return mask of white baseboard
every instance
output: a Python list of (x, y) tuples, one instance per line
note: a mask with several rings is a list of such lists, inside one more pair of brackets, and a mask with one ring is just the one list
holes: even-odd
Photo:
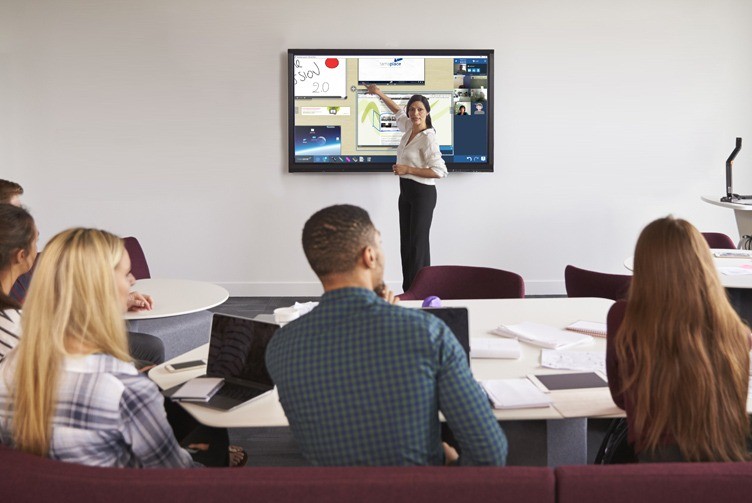
[[(276, 283), (246, 282), (220, 282), (219, 285), (227, 289), (231, 297), (318, 297), (324, 292), (320, 282), (292, 282), (286, 283), (282, 282)], [(525, 283), (526, 295), (565, 295), (564, 281), (530, 281)], [(398, 293), (402, 291), (401, 282), (397, 281), (389, 282), (388, 285), (393, 291)]]

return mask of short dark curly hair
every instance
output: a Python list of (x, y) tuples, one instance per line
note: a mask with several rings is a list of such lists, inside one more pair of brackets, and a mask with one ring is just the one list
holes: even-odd
[(361, 208), (353, 205), (335, 205), (320, 210), (310, 217), (303, 228), (302, 241), (304, 251), (309, 263), (316, 274), (321, 277), (334, 273), (343, 273), (352, 271), (365, 247), (375, 245), (375, 228), (367, 212)]

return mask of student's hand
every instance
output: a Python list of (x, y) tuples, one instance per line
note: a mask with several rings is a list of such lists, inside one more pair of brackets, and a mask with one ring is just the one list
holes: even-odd
[(445, 442), (441, 442), (443, 447), (445, 456), (445, 466), (451, 466), (455, 464), (459, 460), (459, 456), (456, 450)]
[(402, 164), (394, 164), (393, 166), (393, 170), (394, 174), (399, 176), (409, 174), (410, 166)]
[(153, 307), (153, 300), (151, 296), (142, 294), (134, 291), (129, 294), (128, 299), (128, 311), (134, 311), (151, 310)]
[(366, 84), (366, 89), (369, 94), (374, 94), (378, 95), (380, 91), (380, 88), (375, 84)]
[(387, 301), (390, 304), (395, 304), (399, 302), (399, 298), (395, 296), (393, 291), (388, 288), (385, 283), (381, 283), (381, 284), (374, 288), (375, 293), (380, 297)]
[(383, 292), (382, 297), (383, 298), (390, 304), (394, 305), (398, 303), (400, 299), (396, 296), (395, 295), (393, 291), (387, 288), (385, 288)]

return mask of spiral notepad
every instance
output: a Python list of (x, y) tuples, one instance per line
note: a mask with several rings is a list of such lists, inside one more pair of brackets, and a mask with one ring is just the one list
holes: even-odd
[(607, 337), (607, 327), (606, 323), (595, 322), (579, 320), (566, 327), (567, 330), (598, 337)]

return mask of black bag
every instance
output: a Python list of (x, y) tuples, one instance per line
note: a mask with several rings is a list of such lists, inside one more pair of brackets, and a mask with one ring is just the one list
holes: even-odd
[(639, 462), (631, 445), (628, 441), (628, 426), (626, 418), (617, 418), (612, 420), (597, 454), (594, 461), (595, 464), (618, 464), (635, 463)]

